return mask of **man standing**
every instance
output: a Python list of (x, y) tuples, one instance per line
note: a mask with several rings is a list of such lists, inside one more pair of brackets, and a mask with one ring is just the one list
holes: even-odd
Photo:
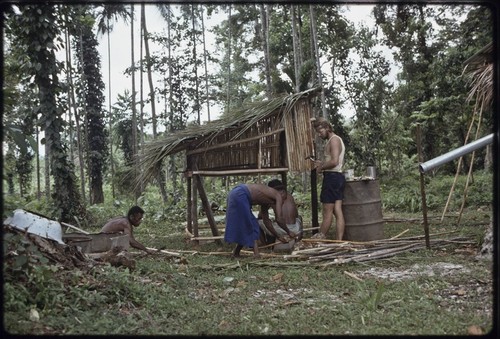
[(121, 233), (128, 234), (129, 238), (130, 246), (144, 251), (151, 255), (154, 251), (149, 250), (142, 244), (136, 240), (133, 235), (133, 227), (138, 227), (142, 221), (144, 214), (144, 210), (138, 206), (133, 206), (128, 210), (127, 216), (119, 217), (114, 218), (108, 221), (101, 229), (101, 233)]
[(313, 236), (313, 238), (324, 239), (331, 225), (334, 214), (336, 221), (336, 240), (342, 240), (345, 227), (345, 223), (342, 208), (342, 201), (344, 196), (345, 178), (342, 172), (342, 168), (344, 160), (345, 147), (342, 139), (334, 133), (331, 125), (325, 118), (319, 118), (314, 121), (313, 125), (316, 132), (326, 143), (324, 149), (324, 161), (315, 160), (315, 167), (318, 173), (323, 173), (323, 178), (320, 199), (322, 206), (322, 222), (320, 226), (320, 231)]
[[(271, 225), (269, 232), (276, 233), (268, 216), (268, 210), (271, 206), (275, 213), (277, 223), (291, 238), (295, 238), (295, 234), (289, 230), (283, 218), (282, 209), (283, 203), (286, 198), (286, 190), (284, 193), (262, 184), (240, 184), (231, 190), (227, 199), (226, 218), (226, 222), (224, 238), (227, 243), (237, 243), (233, 253), (233, 257), (239, 257), (241, 249), (245, 246), (249, 247), (253, 247), (254, 257), (259, 257), (258, 242), (260, 235), (260, 227), (257, 219), (252, 212), (252, 205), (260, 205), (260, 211), (264, 219), (266, 224)], [(288, 241), (285, 237), (274, 234), (278, 239), (285, 243)]]

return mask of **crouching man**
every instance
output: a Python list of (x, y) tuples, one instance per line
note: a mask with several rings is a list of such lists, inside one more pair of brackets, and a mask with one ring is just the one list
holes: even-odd
[(110, 220), (101, 228), (101, 233), (121, 233), (129, 235), (129, 240), (130, 246), (144, 251), (151, 255), (154, 251), (149, 250), (142, 244), (135, 239), (133, 235), (133, 227), (137, 227), (141, 224), (144, 214), (144, 210), (138, 206), (133, 206), (128, 210), (127, 216), (117, 217)]

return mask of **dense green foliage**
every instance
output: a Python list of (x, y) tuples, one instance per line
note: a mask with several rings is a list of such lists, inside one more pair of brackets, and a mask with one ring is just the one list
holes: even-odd
[[(326, 115), (346, 144), (346, 166), (361, 174), (366, 166), (374, 165), (384, 181), (392, 183), (417, 174), (416, 125), (422, 126), (423, 159), (428, 160), (462, 145), (466, 139), (472, 122), (471, 138), (490, 133), (494, 118), (490, 107), (483, 107), (479, 115), (475, 99), (467, 101), (470, 80), (463, 73), (465, 61), (494, 39), (490, 8), (479, 5), (386, 4), (374, 6), (372, 11), (373, 25), (349, 22), (346, 5), (235, 4), (209, 5), (194, 4), (146, 6), (148, 10), (157, 10), (165, 20), (163, 32), (148, 32), (145, 19), (139, 26), (128, 21), (129, 28), (149, 33), (139, 42), (148, 41), (157, 47), (122, 71), (136, 79), (142, 72), (155, 75), (155, 81), (146, 95), (143, 86), (136, 90), (135, 83), (116, 98), (110, 98), (110, 113), (103, 107), (104, 93), (97, 33), (111, 32), (115, 22), (129, 18), (134, 7), (130, 5), (58, 5), (7, 6), (4, 14), (6, 46), (5, 93), (7, 133), (5, 153), (6, 187), (29, 200), (48, 191), (54, 196), (46, 215), (85, 223), (87, 206), (115, 200), (145, 198), (147, 191), (160, 188), (163, 203), (184, 203), (183, 154), (174, 155), (158, 169), (158, 175), (153, 182), (144, 183), (138, 192), (130, 192), (130, 174), (141, 170), (131, 165), (147, 141), (185, 128), (190, 123), (202, 124), (200, 113), (216, 106), (220, 114), (239, 108), (242, 104), (285, 92), (292, 92), (321, 85), (325, 95), (312, 101), (315, 115)], [(418, 192), (401, 197), (388, 196), (387, 209), (394, 205), (412, 211), (420, 208)], [(475, 170), (491, 171), (485, 150), (477, 150), (472, 161), (468, 155), (459, 171), (463, 175), (471, 164)], [(36, 161), (43, 158), (40, 151), (21, 137), (33, 140), (40, 133), (45, 133), (46, 170), (36, 165)], [(454, 175), (456, 162), (451, 162), (427, 175)], [(102, 188), (112, 183), (118, 188), (108, 198)], [(205, 44), (208, 31), (212, 34), (215, 45), (210, 51)], [(308, 185), (303, 183), (293, 188), (298, 193), (307, 195)], [(162, 109), (154, 117), (151, 110), (153, 97)], [(72, 57), (67, 64), (59, 62), (61, 51)], [(208, 28), (204, 25), (213, 18), (221, 19)], [(110, 53), (108, 62), (124, 56)], [(107, 156), (114, 143), (117, 147), (115, 154)], [(46, 185), (39, 185), (44, 172)], [(316, 56), (322, 65), (319, 73)], [(71, 151), (77, 146), (78, 156)]]
[[(468, 335), (472, 326), (485, 334), (492, 329), (492, 276), (490, 259), (477, 260), (475, 256), (482, 242), (485, 228), (491, 221), (491, 209), (476, 200), (480, 195), (477, 191), (492, 177), (479, 173), (470, 192), (471, 198), (461, 223), (457, 226), (455, 213), (440, 223), (431, 218), (430, 229), (432, 234), (454, 234), (466, 237), (467, 241), (401, 254), (388, 260), (376, 260), (366, 264), (350, 264), (322, 266), (302, 261), (285, 260), (282, 256), (258, 260), (246, 256), (237, 262), (229, 257), (231, 246), (227, 244), (203, 243), (197, 246), (185, 239), (184, 206), (168, 206), (168, 213), (162, 214), (158, 192), (148, 192), (140, 204), (147, 210), (144, 222), (136, 231), (136, 237), (148, 246), (183, 253), (179, 258), (162, 254), (146, 255), (135, 252), (136, 268), (132, 270), (103, 263), (85, 268), (69, 268), (48, 261), (39, 249), (22, 235), (7, 234), (3, 240), (5, 264), (3, 268), (4, 286), (3, 318), (5, 329), (11, 334), (88, 335), (275, 335), (319, 334), (330, 335)], [(390, 184), (398, 187), (398, 193), (390, 191), (387, 182), (383, 187), (384, 206), (391, 205), (394, 210), (384, 210), (384, 215), (409, 218), (384, 224), (384, 234), (387, 239), (406, 231), (405, 236), (423, 236), (422, 225), (409, 220), (421, 220), (421, 214), (404, 213), (411, 203), (400, 204), (401, 209), (386, 199), (418, 189), (418, 180), (407, 178)], [(86, 230), (97, 231), (107, 217), (125, 213), (129, 202), (117, 201), (113, 204), (91, 206), (93, 222)], [(450, 177), (431, 179), (428, 193), (441, 202), (445, 199)], [(306, 194), (294, 193), (305, 216), (308, 202)], [(219, 183), (215, 182), (211, 200), (219, 201), (226, 195), (218, 191)], [(437, 204), (430, 210), (440, 212)], [(7, 206), (16, 206), (12, 200)], [(452, 269), (443, 270), (445, 264)], [(223, 255), (208, 255), (219, 252)]]

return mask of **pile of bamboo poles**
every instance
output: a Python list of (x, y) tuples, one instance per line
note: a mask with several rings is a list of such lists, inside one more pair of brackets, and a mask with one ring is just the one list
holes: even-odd
[[(251, 260), (245, 265), (292, 266), (324, 266), (339, 265), (349, 263), (358, 263), (389, 258), (401, 254), (427, 248), (425, 236), (400, 237), (409, 230), (405, 230), (393, 238), (362, 242), (304, 238), (296, 244), (296, 249), (290, 254), (269, 253), (265, 251), (260, 252), (261, 260)], [(466, 238), (458, 236), (446, 238), (440, 238), (440, 236), (458, 232), (452, 231), (431, 234), (430, 248), (439, 248), (453, 244), (468, 245), (474, 245), (477, 243)], [(233, 252), (225, 251), (205, 252), (197, 250), (186, 251), (182, 250), (166, 251), (162, 249), (148, 248), (155, 251), (159, 254), (165, 254), (172, 257), (182, 258), (186, 256), (197, 255), (222, 256), (231, 256)], [(208, 265), (213, 268), (232, 268), (233, 264), (222, 263)], [(253, 251), (245, 249), (240, 252), (244, 258), (253, 256)], [(281, 242), (258, 247), (263, 250)], [(269, 261), (265, 259), (282, 259), (282, 262)]]
[[(283, 256), (288, 260), (308, 260), (309, 263), (322, 263), (322, 266), (336, 265), (354, 262), (363, 262), (381, 259), (385, 259), (405, 252), (409, 252), (421, 249), (426, 248), (425, 240), (423, 236), (415, 236), (417, 237), (395, 238), (385, 239), (366, 242), (355, 242), (330, 240), (302, 239), (302, 243), (317, 243), (316, 246), (301, 249), (293, 251), (292, 254)], [(454, 237), (446, 239), (435, 238), (430, 241), (432, 247), (439, 247), (454, 244), (474, 244), (474, 242), (470, 241), (463, 237)]]

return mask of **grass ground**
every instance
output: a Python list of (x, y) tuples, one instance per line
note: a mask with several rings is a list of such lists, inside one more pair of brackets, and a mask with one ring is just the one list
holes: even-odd
[[(484, 334), (494, 330), (492, 257), (477, 257), (487, 226), (491, 220), (491, 212), (474, 210), (464, 214), (458, 226), (456, 216), (446, 217), (443, 222), (430, 215), (430, 234), (452, 232), (467, 238), (466, 242), (401, 254), (390, 258), (367, 262), (327, 266), (284, 259), (283, 255), (257, 260), (248, 251), (239, 261), (229, 257), (232, 245), (211, 243), (195, 245), (186, 240), (182, 225), (176, 233), (164, 234), (161, 227), (138, 229), (136, 237), (148, 246), (182, 253), (181, 257), (172, 257), (162, 254), (146, 255), (135, 251), (136, 268), (132, 271), (107, 265), (94, 265), (82, 270), (70, 270), (52, 265), (34, 268), (23, 285), (13, 279), (4, 283), (4, 327), (10, 334), (109, 335), (350, 335), (455, 335)], [(419, 213), (393, 216), (395, 221), (385, 223), (384, 234), (387, 239), (407, 230), (405, 236), (424, 235)]]

